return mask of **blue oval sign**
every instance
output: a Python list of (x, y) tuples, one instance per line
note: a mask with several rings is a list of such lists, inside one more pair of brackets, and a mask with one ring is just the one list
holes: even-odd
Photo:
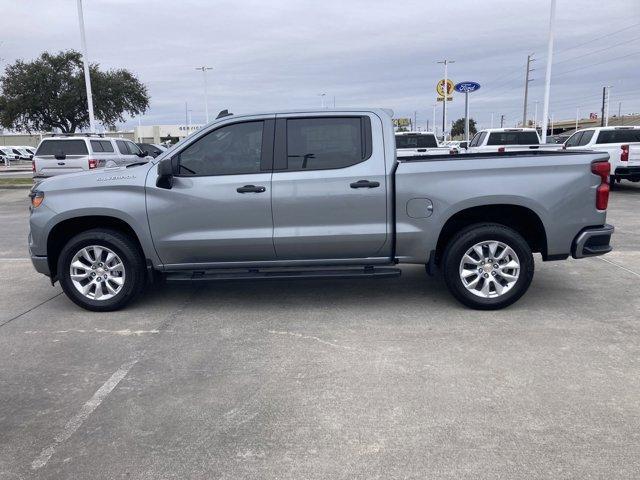
[(477, 90), (480, 89), (480, 84), (476, 82), (466, 81), (468, 82), (461, 82), (456, 84), (454, 88), (457, 92), (463, 93), (472, 92)]

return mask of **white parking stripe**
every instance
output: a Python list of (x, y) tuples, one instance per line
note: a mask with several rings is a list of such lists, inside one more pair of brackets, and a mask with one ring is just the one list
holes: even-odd
[(0, 261), (30, 261), (31, 259), (26, 257), (24, 258), (10, 257), (8, 258), (0, 258)]
[(54, 453), (57, 446), (71, 437), (91, 414), (113, 390), (118, 384), (128, 373), (133, 366), (137, 363), (138, 358), (122, 365), (94, 394), (82, 407), (80, 411), (69, 420), (62, 431), (54, 437), (54, 441), (42, 451), (38, 457), (31, 462), (31, 468), (35, 470), (39, 469), (46, 465), (49, 460)]
[(608, 263), (628, 272), (636, 276), (640, 277), (640, 273), (638, 273), (625, 267), (602, 257), (597, 257), (598, 259)]

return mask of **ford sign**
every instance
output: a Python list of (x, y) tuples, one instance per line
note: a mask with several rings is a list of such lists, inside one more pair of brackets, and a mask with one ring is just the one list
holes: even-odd
[(480, 89), (480, 84), (475, 82), (468, 81), (466, 82), (461, 82), (456, 84), (454, 88), (457, 92), (464, 93), (470, 93)]

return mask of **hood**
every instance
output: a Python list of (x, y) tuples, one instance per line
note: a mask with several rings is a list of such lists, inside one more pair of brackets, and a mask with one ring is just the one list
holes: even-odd
[(45, 179), (35, 184), (33, 188), (38, 190), (45, 191), (67, 190), (81, 188), (99, 188), (102, 186), (114, 186), (121, 185), (144, 184), (145, 178), (148, 171), (153, 165), (152, 161), (137, 165), (122, 166), (103, 168), (87, 171), (60, 175)]

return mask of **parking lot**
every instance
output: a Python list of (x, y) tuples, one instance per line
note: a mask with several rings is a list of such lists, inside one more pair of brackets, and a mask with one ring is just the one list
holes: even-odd
[(612, 193), (608, 221), (616, 226), (613, 253), (600, 258), (538, 264), (532, 287), (521, 301), (504, 311), (482, 312), (465, 309), (454, 301), (439, 279), (427, 277), (422, 267), (406, 267), (397, 279), (265, 281), (166, 285), (154, 288), (127, 310), (102, 315), (81, 310), (32, 269), (26, 248), (28, 210), (25, 190), (0, 190), (0, 478), (318, 478), (639, 478), (640, 462), (640, 185), (626, 183)]

